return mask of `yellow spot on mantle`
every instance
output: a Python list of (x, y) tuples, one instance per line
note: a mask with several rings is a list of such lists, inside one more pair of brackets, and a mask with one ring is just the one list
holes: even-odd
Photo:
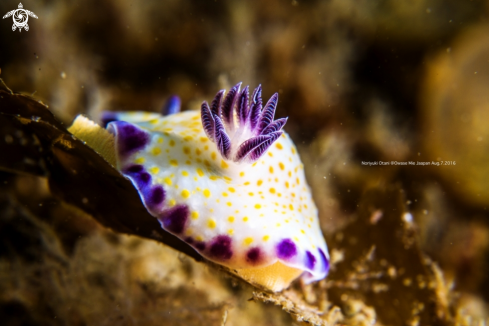
[(187, 171), (183, 171), (180, 173), (184, 176), (188, 176), (189, 175)]
[(230, 229), (226, 232), (230, 235), (233, 235), (234, 234), (234, 230), (232, 229)]
[(260, 209), (261, 207), (261, 205), (259, 204), (255, 204), (255, 206), (253, 206), (257, 209)]
[(275, 188), (270, 188), (270, 191), (269, 189), (270, 193), (274, 194), (276, 192)]
[(227, 206), (232, 206), (232, 203), (231, 202), (227, 202)]
[(285, 168), (284, 164), (281, 162), (279, 162), (279, 166), (281, 170), (284, 170)]
[(175, 141), (172, 139), (170, 139), (169, 144), (169, 146), (173, 147), (175, 145)]
[(229, 222), (232, 223), (234, 222), (235, 218), (233, 216), (229, 216), (228, 219)]
[(136, 159), (135, 162), (137, 164), (143, 164), (145, 162), (145, 158), (144, 157), (140, 157)]
[(169, 161), (170, 165), (174, 166), (178, 166), (178, 161), (173, 159)]
[(199, 176), (202, 177), (204, 176), (204, 171), (203, 173), (202, 169), (198, 168), (196, 170)]
[(282, 144), (278, 143), (276, 143), (276, 148), (280, 150), (284, 149), (283, 148)]
[(216, 222), (215, 220), (211, 218), (211, 220), (210, 218), (207, 222), (207, 226), (212, 229), (216, 227)]
[(240, 177), (244, 177), (245, 173), (244, 172), (240, 172)]
[(266, 236), (263, 236), (263, 241), (268, 241), (270, 237), (268, 235), (264, 235)]
[(168, 177), (164, 178), (165, 185), (166, 184), (169, 186), (173, 185), (172, 184), (172, 180), (169, 178)]
[(242, 221), (243, 220), (245, 222), (249, 221), (248, 220), (248, 217), (243, 217)]
[(174, 199), (170, 199), (168, 203), (168, 206), (172, 207), (175, 206), (176, 202)]
[(253, 242), (253, 238), (252, 237), (248, 237), (244, 239), (244, 243), (245, 245), (249, 245)]
[(160, 170), (159, 167), (153, 167), (148, 170), (153, 174), (157, 174), (159, 171)]
[(229, 165), (223, 160), (221, 160), (221, 168), (223, 168), (224, 169), (229, 167)]
[(257, 182), (257, 186), (259, 186), (264, 182), (262, 180), (258, 180)]
[(199, 215), (200, 214), (196, 211), (193, 211), (191, 214), (191, 218), (194, 219), (198, 219)]
[(203, 193), (205, 197), (209, 198), (211, 196), (211, 192), (207, 189), (204, 189)]
[(272, 173), (274, 172), (274, 170), (272, 166), (269, 167), (269, 172)]
[(157, 147), (154, 147), (152, 150), (152, 154), (155, 155), (155, 156), (160, 154), (161, 153), (161, 149)]
[(235, 189), (231, 187), (229, 187), (228, 190), (232, 193), (236, 192), (235, 191)]
[(181, 193), (181, 196), (184, 198), (188, 198), (190, 197), (190, 193), (187, 189), (183, 189)]

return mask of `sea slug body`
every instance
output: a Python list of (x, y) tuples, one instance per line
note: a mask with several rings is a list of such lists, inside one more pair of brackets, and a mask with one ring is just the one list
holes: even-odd
[[(252, 283), (256, 283), (277, 292), (300, 274), (305, 282), (320, 280), (328, 274), (329, 256), (326, 244), (320, 229), (316, 208), (306, 181), (301, 160), (291, 139), (282, 129), (288, 119), (273, 120), (279, 94), (274, 94), (263, 108), (261, 97), (261, 85), (250, 96), (248, 86), (241, 91), (239, 83), (225, 95), (223, 91), (218, 92), (211, 104), (204, 102), (200, 111), (179, 112), (179, 98), (172, 98), (164, 110), (165, 115), (141, 112), (108, 112), (102, 117), (107, 129), (114, 135), (117, 167), (136, 187), (146, 208), (159, 220), (162, 228), (189, 244), (206, 259), (227, 267)], [(293, 272), (290, 281), (276, 282), (273, 275), (267, 275), (264, 282), (253, 271), (260, 270), (274, 274), (277, 266), (283, 266)]]

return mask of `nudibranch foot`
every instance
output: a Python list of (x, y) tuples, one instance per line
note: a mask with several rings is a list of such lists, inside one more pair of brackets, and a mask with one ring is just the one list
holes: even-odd
[(303, 270), (298, 268), (290, 267), (278, 261), (270, 266), (252, 268), (236, 269), (232, 272), (251, 284), (274, 292), (280, 292), (286, 288), (296, 279), (303, 274)]
[[(218, 92), (211, 104), (203, 102), (200, 111), (179, 112), (179, 101), (172, 99), (164, 110), (165, 116), (157, 113), (137, 112), (104, 113), (102, 120), (108, 131), (98, 131), (111, 140), (100, 147), (100, 151), (112, 155), (111, 162), (123, 175), (132, 181), (149, 213), (155, 217), (163, 228), (191, 246), (206, 259), (222, 266), (250, 283), (275, 292), (284, 289), (299, 276), (307, 283), (325, 278), (329, 269), (329, 258), (327, 246), (320, 229), (317, 212), (297, 150), (289, 136), (282, 130), (288, 118), (274, 119), (279, 94), (274, 94), (263, 108), (261, 86), (256, 87), (250, 98), (248, 85), (240, 92), (241, 84), (237, 84), (226, 95), (224, 90)], [(73, 125), (94, 127), (82, 119)]]

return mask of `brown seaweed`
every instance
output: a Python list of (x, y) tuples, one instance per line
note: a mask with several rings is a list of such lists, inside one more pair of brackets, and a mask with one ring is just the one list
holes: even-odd
[(111, 166), (98, 154), (68, 132), (62, 123), (55, 118), (45, 105), (25, 95), (15, 94), (1, 80), (0, 97), (0, 128), (3, 135), (0, 150), (10, 155), (3, 155), (0, 161), (0, 168), (18, 173), (47, 176), (51, 191), (58, 197), (90, 214), (105, 226), (122, 233), (135, 234), (160, 241), (198, 260), (202, 259), (192, 248), (174, 236), (161, 229), (160, 225), (146, 210), (142, 204), (136, 191), (130, 182)]

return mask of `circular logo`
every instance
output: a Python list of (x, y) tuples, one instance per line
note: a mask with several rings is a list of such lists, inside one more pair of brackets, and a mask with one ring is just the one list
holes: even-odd
[(17, 9), (14, 15), (13, 16), (14, 24), (18, 27), (22, 27), (26, 25), (28, 20), (28, 16), (25, 10), (21, 9)]

